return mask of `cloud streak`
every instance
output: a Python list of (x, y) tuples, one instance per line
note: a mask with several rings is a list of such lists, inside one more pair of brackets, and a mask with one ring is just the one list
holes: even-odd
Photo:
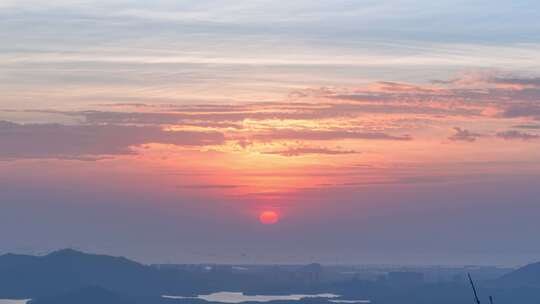
[(278, 129), (270, 132), (254, 135), (254, 138), (265, 141), (280, 140), (307, 140), (318, 141), (341, 140), (349, 139), (366, 140), (381, 140), (404, 141), (408, 141), (412, 139), (409, 135), (392, 135), (380, 132), (365, 132), (359, 131), (337, 130), (307, 130), (285, 129)]
[(536, 134), (532, 134), (530, 133), (513, 130), (499, 132), (495, 135), (498, 137), (507, 140), (524, 140), (524, 141), (540, 139), (540, 135)]
[[(344, 150), (334, 149), (337, 141), (389, 141), (406, 142), (417, 138), (416, 133), (423, 129), (434, 131), (435, 127), (472, 119), (484, 120), (503, 125), (531, 126), (530, 119), (540, 119), (538, 78), (511, 76), (502, 77), (497, 74), (466, 75), (459, 78), (422, 85), (396, 82), (380, 81), (361, 87), (340, 88), (330, 87), (293, 91), (286, 100), (277, 101), (213, 104), (207, 103), (179, 105), (175, 104), (119, 103), (92, 104), (91, 110), (70, 111), (64, 110), (9, 110), (4, 115), (26, 115), (43, 114), (51, 117), (66, 116), (72, 121), (78, 121), (80, 125), (42, 124), (19, 124), (4, 122), (0, 125), (0, 138), (7, 146), (0, 154), (1, 158), (62, 158), (97, 159), (114, 155), (127, 155), (135, 153), (133, 148), (150, 143), (168, 144), (178, 146), (221, 146), (221, 151), (236, 148), (227, 147), (227, 142), (237, 142), (244, 151), (248, 145), (262, 145), (253, 149), (259, 153), (285, 156), (316, 155), (333, 155), (354, 154), (356, 150)], [(487, 130), (481, 133), (455, 126), (453, 135), (446, 137), (451, 141), (473, 142), (482, 137), (487, 137)], [(508, 131), (495, 134), (499, 138), (528, 140), (535, 139), (536, 134)], [(306, 146), (293, 148), (289, 145), (284, 149), (267, 149), (263, 145), (275, 142), (306, 142)], [(446, 136), (442, 134), (429, 136)]]
[(278, 155), (288, 157), (294, 157), (306, 155), (337, 155), (356, 154), (361, 153), (353, 150), (345, 150), (333, 149), (321, 147), (300, 147), (292, 148), (293, 147), (282, 150), (271, 151), (263, 152), (263, 154)]
[(472, 132), (466, 129), (458, 128), (460, 127), (455, 127), (454, 129), (455, 133), (447, 139), (454, 141), (461, 141), (472, 142), (476, 141), (476, 139), (483, 136), (483, 135), (478, 133)]
[(202, 146), (222, 144), (225, 139), (223, 133), (207, 131), (165, 131), (158, 127), (107, 125), (71, 125), (49, 124), (18, 124), (4, 121), (0, 121), (0, 142), (2, 142), (2, 149), (0, 149), (0, 158), (8, 159), (31, 158), (85, 159), (89, 159), (112, 155), (126, 155), (135, 154), (133, 147), (152, 143), (167, 144), (179, 146)]

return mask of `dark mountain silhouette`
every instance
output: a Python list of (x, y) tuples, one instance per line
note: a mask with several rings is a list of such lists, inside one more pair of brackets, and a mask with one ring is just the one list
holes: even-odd
[(38, 257), (26, 255), (21, 255), (8, 253), (8, 254), (0, 256), (0, 271), (4, 270), (4, 269), (21, 265), (30, 263), (38, 259)]
[(98, 286), (115, 293), (129, 296), (135, 298), (158, 297), (163, 294), (188, 296), (225, 290), (233, 291), (260, 292), (311, 292), (302, 281), (284, 274), (277, 277), (246, 274), (236, 274), (230, 271), (230, 267), (218, 267), (214, 270), (206, 272), (188, 270), (171, 267), (160, 267), (144, 265), (121, 257), (115, 257), (103, 255), (89, 254), (70, 249), (65, 249), (42, 256), (31, 256), (7, 254), (0, 257), (0, 298), (43, 298), (82, 289), (91, 286)]
[(160, 270), (156, 268), (131, 261), (125, 258), (91, 254), (87, 254), (70, 249), (65, 249), (40, 257), (8, 254), (0, 257), (0, 298), (33, 298), (60, 294), (90, 286), (99, 286), (118, 293), (130, 295), (155, 295), (165, 293), (184, 293), (188, 290), (197, 292), (198, 281), (181, 271), (175, 270)]
[(505, 275), (496, 281), (497, 285), (503, 286), (516, 287), (533, 287), (540, 288), (540, 262), (529, 264)]

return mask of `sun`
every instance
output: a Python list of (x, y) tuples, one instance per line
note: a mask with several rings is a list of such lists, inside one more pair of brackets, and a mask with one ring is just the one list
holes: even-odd
[(262, 211), (264, 212), (260, 213), (259, 218), (260, 222), (265, 225), (269, 225), (276, 224), (279, 220), (279, 216), (276, 212), (272, 211)]

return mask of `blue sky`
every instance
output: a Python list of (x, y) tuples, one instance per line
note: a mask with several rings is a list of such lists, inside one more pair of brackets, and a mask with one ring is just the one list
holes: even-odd
[[(73, 104), (73, 98), (87, 104), (114, 99), (168, 100), (181, 98), (198, 101), (223, 102), (223, 89), (229, 90), (227, 102), (264, 98), (277, 99), (296, 89), (308, 86), (353, 85), (377, 80), (428, 82), (433, 79), (450, 78), (465, 70), (493, 69), (531, 74), (538, 69), (539, 43), (538, 4), (531, 1), (289, 1), (285, 4), (274, 1), (152, 1), (76, 1), (0, 1), (2, 31), (0, 38), (4, 42), (0, 48), (2, 89), (10, 108)], [(46, 98), (36, 104), (34, 93)], [(258, 75), (246, 82), (245, 74)], [(104, 85), (111, 88), (102, 95)]]

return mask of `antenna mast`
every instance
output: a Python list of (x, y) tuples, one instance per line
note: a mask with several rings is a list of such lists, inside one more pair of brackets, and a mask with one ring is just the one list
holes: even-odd
[[(481, 303), (478, 297), (477, 291), (471, 276), (469, 272), (468, 275), (469, 281), (473, 290), (474, 295), (476, 303), (479, 304)], [(492, 299), (490, 296), (490, 301), (492, 301)]]

